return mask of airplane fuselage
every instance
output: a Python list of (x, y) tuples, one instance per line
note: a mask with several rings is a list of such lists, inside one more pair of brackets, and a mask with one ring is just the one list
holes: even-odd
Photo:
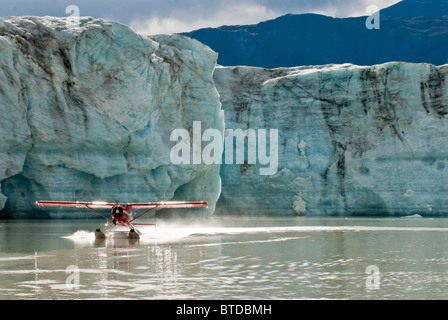
[(132, 219), (132, 215), (131, 210), (128, 210), (125, 206), (119, 205), (117, 205), (112, 208), (111, 213), (112, 223), (116, 225), (119, 225), (132, 228), (130, 222)]

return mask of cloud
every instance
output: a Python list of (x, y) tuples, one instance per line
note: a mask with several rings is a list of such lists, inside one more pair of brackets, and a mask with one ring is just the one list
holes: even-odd
[[(366, 10), (370, 5), (374, 5), (381, 9), (392, 5), (402, 0), (275, 0), (210, 0), (206, 1), (198, 0), (181, 1), (177, 0), (167, 1), (167, 5), (156, 6), (157, 11), (149, 10), (147, 15), (141, 14), (130, 20), (129, 25), (136, 32), (148, 35), (186, 32), (202, 28), (215, 27), (226, 25), (241, 25), (257, 23), (290, 13), (316, 13), (341, 18), (345, 17), (364, 16), (368, 15)], [(158, 1), (152, 0), (153, 5)]]
[(340, 18), (344, 17), (366, 15), (366, 8), (370, 5), (375, 5), (382, 8), (395, 4), (401, 0), (106, 0), (7, 0), (1, 0), (2, 4), (1, 11), (1, 16), (20, 15), (31, 15), (42, 16), (46, 15), (62, 17), (66, 16), (66, 6), (75, 5), (79, 7), (81, 16), (90, 16), (118, 21), (132, 27), (135, 31), (146, 34), (152, 34), (186, 32), (199, 28), (214, 27), (225, 25), (251, 24), (270, 19), (289, 13), (317, 13)]
[(139, 33), (148, 35), (186, 32), (201, 28), (210, 27), (218, 27), (224, 25), (253, 24), (265, 20), (272, 19), (277, 17), (282, 14), (274, 9), (270, 9), (265, 6), (252, 3), (233, 3), (228, 6), (216, 8), (218, 10), (196, 11), (198, 15), (192, 15), (191, 11), (181, 10), (173, 12), (167, 17), (152, 16), (146, 17), (140, 17), (131, 21), (130, 26), (133, 30)]
[(313, 10), (313, 13), (321, 14), (329, 16), (341, 18), (352, 17), (366, 16), (368, 15), (366, 10), (368, 7), (373, 5), (381, 9), (388, 7), (403, 0), (336, 0), (333, 1), (324, 1), (319, 4), (321, 5), (316, 4)]

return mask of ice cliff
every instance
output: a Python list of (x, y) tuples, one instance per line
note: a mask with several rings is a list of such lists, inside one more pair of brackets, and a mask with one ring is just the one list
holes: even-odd
[(371, 66), (358, 66), (349, 64), (271, 69), (248, 67), (220, 67), (215, 70), (214, 77), (225, 114), (226, 129), (278, 129), (278, 171), (272, 175), (259, 175), (259, 169), (266, 166), (259, 164), (221, 165), (222, 191), (215, 214), (225, 213), (229, 214), (314, 215), (448, 215), (448, 80), (448, 65), (440, 66), (392, 62), (386, 64)]
[[(211, 208), (199, 214), (340, 215), (447, 215), (448, 133), (448, 65), (440, 66), (394, 62), (371, 66), (346, 64), (270, 69), (251, 67), (216, 67), (217, 54), (208, 47), (192, 39), (177, 35), (144, 37), (117, 23), (83, 17), (77, 24), (62, 18), (9, 17), (0, 19), (0, 184), (0, 217), (86, 217), (90, 212), (51, 210), (38, 210), (33, 203), (37, 200), (123, 201), (206, 200)], [(174, 164), (170, 156), (175, 141), (170, 140), (173, 130), (184, 129), (193, 139), (198, 122), (202, 131), (215, 128), (225, 142), (222, 164)], [(255, 156), (246, 150), (238, 161), (241, 148), (237, 143), (227, 145), (227, 138), (237, 130), (254, 133), (255, 140), (247, 139), (244, 148), (257, 147)], [(202, 136), (201, 147), (209, 146)], [(275, 162), (266, 164), (267, 155)], [(230, 147), (233, 155), (227, 158)]]
[(74, 22), (64, 18), (42, 17), (8, 17), (0, 19), (0, 133), (1, 137), (0, 170), (1, 192), (0, 202), (1, 216), (20, 217), (44, 217), (85, 216), (85, 212), (37, 211), (34, 202), (38, 200), (123, 201), (206, 200), (210, 207), (205, 214), (212, 214), (220, 192), (219, 165), (173, 165), (169, 156), (173, 143), (170, 139), (170, 133), (177, 128), (191, 129), (194, 120), (201, 121), (203, 126), (224, 130), (224, 120), (218, 95), (212, 77), (217, 58), (217, 54), (197, 41), (183, 36), (156, 36), (149, 38), (137, 34), (122, 24), (89, 18), (82, 18)]

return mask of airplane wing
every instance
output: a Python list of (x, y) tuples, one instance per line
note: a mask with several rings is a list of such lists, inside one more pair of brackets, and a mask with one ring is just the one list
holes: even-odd
[[(136, 210), (140, 209), (171, 208), (196, 208), (203, 207), (207, 208), (208, 206), (207, 202), (201, 201), (188, 202), (178, 201), (169, 201), (165, 202), (160, 202), (138, 203), (127, 203), (121, 204), (127, 206), (127, 208)], [(78, 208), (82, 208), (109, 209), (113, 208), (116, 204), (115, 203), (99, 202), (85, 202), (53, 201), (36, 201), (37, 207), (63, 207)]]
[(156, 208), (160, 209), (165, 208), (198, 208), (202, 207), (207, 208), (208, 206), (207, 202), (203, 201), (183, 202), (185, 201), (168, 201), (164, 202), (160, 202), (142, 203), (128, 203), (126, 207), (134, 209), (136, 210), (141, 209), (151, 209)]
[(173, 208), (200, 208), (202, 207), (207, 208), (208, 206), (207, 202), (203, 201), (186, 202), (176, 201), (168, 201), (167, 202), (163, 202), (141, 203), (131, 203), (127, 204), (129, 208), (136, 209), (148, 209), (148, 210), (136, 217), (131, 222), (141, 217), (149, 212), (154, 209)]
[(115, 205), (114, 203), (98, 202), (80, 202), (58, 201), (36, 201), (37, 206), (40, 207), (59, 207), (80, 208), (84, 208), (105, 209), (110, 209), (114, 207)]
[[(135, 210), (142, 209), (147, 209), (145, 212), (134, 218), (131, 222), (141, 217), (154, 209), (173, 208), (207, 208), (208, 206), (207, 202), (201, 201), (186, 202), (178, 201), (169, 201), (165, 202), (136, 203), (125, 203), (120, 205), (126, 206), (128, 210), (135, 209)], [(86, 208), (90, 209), (94, 211), (106, 219), (108, 220), (110, 219), (105, 216), (94, 209), (111, 209), (116, 205), (115, 203), (99, 202), (79, 202), (57, 201), (35, 201), (38, 207), (57, 207), (80, 208)]]

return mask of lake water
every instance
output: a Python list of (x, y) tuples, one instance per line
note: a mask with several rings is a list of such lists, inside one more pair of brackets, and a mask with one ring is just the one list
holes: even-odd
[(212, 299), (216, 300), (251, 299), (448, 299), (448, 219), (410, 218), (320, 218), (298, 217), (294, 218), (211, 218), (199, 221), (157, 221), (158, 227), (142, 226), (143, 235), (139, 241), (118, 238), (95, 242), (93, 231), (103, 224), (101, 220), (0, 221), (0, 299)]

